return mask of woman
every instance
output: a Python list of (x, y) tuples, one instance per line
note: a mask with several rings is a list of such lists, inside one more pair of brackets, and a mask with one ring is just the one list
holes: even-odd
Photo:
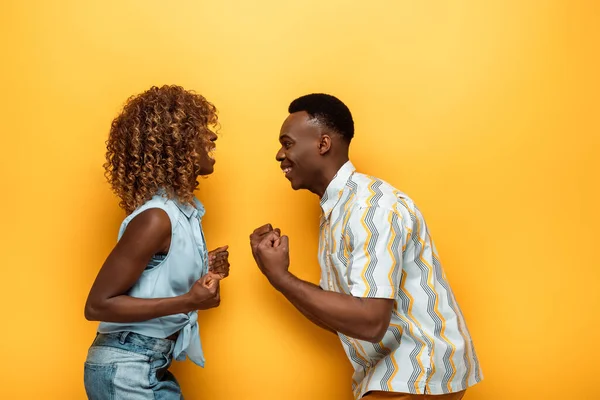
[(210, 154), (215, 148), (216, 134), (210, 129), (218, 123), (216, 108), (203, 97), (176, 86), (154, 87), (128, 100), (122, 112), (112, 122), (107, 148), (106, 176), (127, 215), (120, 228), (118, 242), (104, 263), (90, 291), (85, 308), (85, 319), (102, 321), (85, 363), (84, 382), (89, 399), (178, 399), (182, 397), (178, 382), (168, 370), (173, 358), (183, 360), (188, 356), (196, 365), (204, 366), (204, 358), (197, 325), (197, 311), (219, 306), (219, 284), (229, 273), (227, 246), (207, 252), (201, 225), (204, 207), (194, 195), (198, 177), (213, 173), (215, 160)]

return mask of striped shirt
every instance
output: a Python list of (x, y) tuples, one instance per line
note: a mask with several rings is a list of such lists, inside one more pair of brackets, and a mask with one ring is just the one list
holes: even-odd
[(382, 341), (374, 344), (338, 333), (348, 357), (354, 368), (353, 391), (357, 400), (370, 391), (386, 391), (417, 394), (442, 394), (461, 391), (482, 380), (481, 370), (465, 321), (444, 273), (423, 217), (411, 199), (384, 181), (357, 172), (349, 160), (337, 173), (321, 199), (322, 216), (320, 225), (319, 258), (321, 269), (321, 285), (323, 289), (365, 298), (384, 298), (395, 299), (390, 325)]

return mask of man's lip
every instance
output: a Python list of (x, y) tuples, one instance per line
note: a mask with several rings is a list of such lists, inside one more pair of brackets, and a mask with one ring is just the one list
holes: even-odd
[[(289, 179), (289, 176), (292, 171), (292, 167), (290, 166), (281, 166), (282, 173), (283, 171), (285, 175), (285, 177)], [(287, 173), (286, 171), (287, 169)]]

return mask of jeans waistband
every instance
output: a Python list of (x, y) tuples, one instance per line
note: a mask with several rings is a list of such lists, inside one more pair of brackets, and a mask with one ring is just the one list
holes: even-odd
[(106, 334), (98, 333), (94, 341), (93, 346), (106, 346), (119, 348), (131, 351), (133, 346), (143, 350), (149, 350), (154, 352), (158, 352), (170, 355), (174, 348), (175, 342), (168, 339), (155, 338), (129, 331), (125, 331), (123, 332), (110, 333)]

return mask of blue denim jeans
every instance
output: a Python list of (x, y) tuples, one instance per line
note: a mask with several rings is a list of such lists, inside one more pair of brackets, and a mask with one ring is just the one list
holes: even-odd
[(175, 342), (171, 340), (153, 338), (131, 332), (122, 332), (107, 334), (98, 334), (88, 352), (88, 356), (84, 366), (84, 384), (88, 398), (92, 400), (179, 400), (183, 398), (179, 384), (173, 375), (168, 370), (171, 363)]

